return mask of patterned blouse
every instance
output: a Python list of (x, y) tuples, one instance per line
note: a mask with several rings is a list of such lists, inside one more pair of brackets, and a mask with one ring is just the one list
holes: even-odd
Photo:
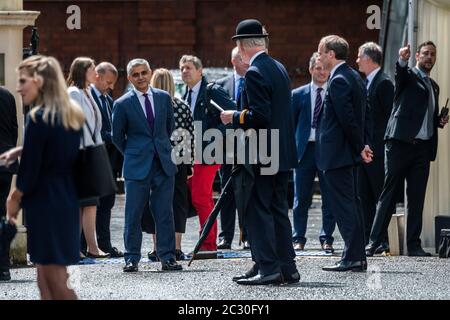
[[(171, 137), (172, 145), (177, 146), (176, 151), (176, 157), (183, 157), (183, 149), (187, 151), (190, 155), (190, 163), (185, 164), (192, 164), (194, 156), (194, 122), (191, 111), (188, 105), (180, 99), (175, 97), (173, 100), (174, 110), (175, 126), (175, 130)], [(185, 145), (190, 143), (190, 147)]]

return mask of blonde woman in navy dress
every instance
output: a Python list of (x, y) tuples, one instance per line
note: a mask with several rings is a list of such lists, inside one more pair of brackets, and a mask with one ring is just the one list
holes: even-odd
[(68, 285), (67, 265), (77, 264), (79, 260), (79, 231), (80, 225), (78, 201), (74, 184), (72, 169), (78, 153), (82, 126), (84, 122), (83, 110), (69, 99), (61, 68), (57, 60), (51, 57), (33, 56), (23, 61), (18, 67), (19, 77), (17, 89), (25, 105), (35, 105), (28, 117), (16, 187), (8, 199), (7, 210), (10, 221), (15, 220), (21, 207), (25, 209), (28, 233), (30, 260), (37, 266), (37, 281), (42, 299), (77, 299), (75, 293)]

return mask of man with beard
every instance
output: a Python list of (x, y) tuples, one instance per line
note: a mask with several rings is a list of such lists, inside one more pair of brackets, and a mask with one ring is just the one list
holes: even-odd
[(396, 66), (394, 104), (392, 113), (387, 126), (385, 137), (386, 142), (385, 147), (386, 158), (385, 163), (385, 179), (383, 189), (378, 204), (375, 218), (366, 252), (366, 256), (372, 256), (381, 242), (389, 224), (391, 216), (394, 211), (396, 196), (401, 183), (406, 177), (407, 187), (408, 210), (407, 229), (407, 247), (409, 256), (431, 256), (431, 254), (424, 251), (421, 246), (420, 236), (422, 228), (422, 217), (426, 188), (429, 174), (430, 162), (436, 158), (438, 137), (437, 127), (443, 128), (448, 121), (448, 116), (442, 116), (438, 115), (439, 88), (436, 82), (429, 77), (431, 71), (436, 61), (436, 47), (433, 42), (428, 41), (419, 45), (415, 56), (417, 65), (413, 68), (408, 68), (408, 60), (410, 56), (410, 45), (399, 49), (399, 59)]

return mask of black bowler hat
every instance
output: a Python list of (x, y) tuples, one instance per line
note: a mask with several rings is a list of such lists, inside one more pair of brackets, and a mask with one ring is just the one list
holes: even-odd
[(242, 21), (237, 25), (236, 30), (236, 35), (232, 36), (232, 40), (235, 40), (245, 38), (250, 38), (267, 37), (268, 35), (269, 34), (263, 32), (263, 27), (261, 23), (257, 20), (255, 19), (247, 19)]

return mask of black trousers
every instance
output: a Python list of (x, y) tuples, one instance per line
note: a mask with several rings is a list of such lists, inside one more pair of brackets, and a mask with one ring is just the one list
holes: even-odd
[(377, 243), (381, 242), (390, 222), (391, 217), (395, 209), (396, 201), (403, 185), (403, 182), (406, 178), (407, 188), (406, 192), (407, 200), (407, 249), (411, 251), (415, 250), (421, 246), (420, 236), (422, 229), (422, 218), (426, 189), (429, 173), (432, 144), (430, 140), (423, 141), (418, 140), (413, 143), (407, 143), (396, 140), (388, 140), (385, 146), (386, 153), (385, 168), (385, 179), (382, 192), (378, 203), (373, 226), (371, 231), (370, 240), (371, 243)]
[(280, 272), (287, 275), (290, 275), (296, 272), (295, 257), (295, 253), (292, 244), (292, 230), (291, 223), (288, 216), (288, 203), (287, 199), (288, 181), (288, 172), (280, 172), (274, 175), (260, 175), (259, 168), (255, 167), (255, 180), (254, 185), (248, 206), (245, 219), (251, 248), (252, 258), (261, 274), (265, 275)]
[[(368, 243), (376, 211), (376, 206), (379, 198), (382, 191), (384, 179), (384, 166), (383, 159), (378, 159), (371, 163), (370, 173), (362, 166), (358, 167), (358, 190), (363, 216), (364, 226), (365, 244)], [(387, 229), (383, 237), (383, 241), (388, 242)], [(377, 163), (378, 160), (382, 163)], [(372, 174), (372, 177), (368, 176)]]
[(324, 171), (324, 175), (329, 202), (330, 210), (332, 211), (345, 244), (342, 256), (342, 260), (347, 261), (361, 261), (366, 259), (365, 252), (364, 227), (363, 217), (359, 199), (357, 193), (356, 188), (358, 184), (357, 179), (357, 168), (353, 166), (346, 167)]
[[(219, 235), (219, 239), (223, 239), (229, 243), (232, 243), (234, 237), (236, 216), (237, 213), (235, 200), (233, 194), (230, 194), (229, 199), (223, 206), (220, 212), (221, 226), (222, 230)], [(226, 183), (231, 176), (232, 165), (223, 164), (220, 169), (221, 187), (223, 189)], [(242, 230), (242, 241), (247, 241), (247, 231), (243, 224), (242, 218), (238, 215), (239, 228)]]
[(110, 230), (111, 213), (113, 206), (114, 208), (116, 194), (113, 194), (100, 198), (100, 203), (97, 208), (96, 221), (96, 228), (97, 240), (100, 251), (101, 250), (104, 252), (111, 252), (112, 248)]
[(10, 191), (13, 174), (5, 172), (0, 172), (0, 218), (6, 216), (6, 202)]

